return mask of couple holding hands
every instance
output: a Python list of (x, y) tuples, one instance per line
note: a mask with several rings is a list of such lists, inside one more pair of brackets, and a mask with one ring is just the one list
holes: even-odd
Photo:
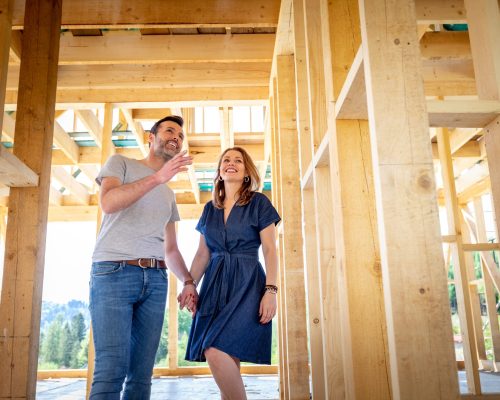
[[(214, 181), (213, 198), (205, 206), (196, 228), (200, 233), (198, 248), (189, 271), (178, 248), (174, 222), (180, 220), (173, 191), (166, 185), (177, 173), (186, 171), (192, 160), (182, 149), (184, 138), (182, 117), (169, 115), (155, 123), (149, 134), (150, 149), (145, 159), (135, 160), (118, 155), (112, 156), (103, 167), (96, 180), (100, 187), (100, 204), (103, 211), (103, 220), (94, 251), (90, 282), (90, 307), (95, 349), (95, 368), (90, 398), (94, 400), (111, 399), (142, 399), (150, 399), (152, 370), (161, 334), (167, 293), (167, 267), (184, 283), (183, 289), (178, 298), (181, 309), (185, 307), (192, 312), (193, 318), (185, 359), (192, 361), (207, 361), (223, 399), (247, 399), (240, 371), (240, 362), (271, 364), (271, 321), (277, 309), (277, 260), (274, 228), (281, 218), (265, 195), (257, 192), (260, 180), (255, 164), (244, 149), (236, 147), (225, 150), (220, 156)], [(267, 272), (259, 262), (258, 251), (261, 244)]]

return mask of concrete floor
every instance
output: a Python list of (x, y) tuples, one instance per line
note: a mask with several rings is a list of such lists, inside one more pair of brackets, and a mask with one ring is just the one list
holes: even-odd
[[(152, 394), (151, 400), (185, 399), (194, 400), (220, 400), (219, 390), (211, 376), (195, 376), (193, 377), (165, 377), (153, 379)], [(86, 379), (76, 379), (64, 378), (38, 381), (36, 398), (42, 400), (85, 400)], [(249, 400), (258, 400), (279, 399), (279, 381), (276, 375), (247, 375), (243, 377)], [(500, 373), (492, 373), (480, 372), (481, 384), (483, 393), (500, 393)], [(465, 372), (461, 370), (458, 374), (461, 394), (468, 393), (466, 382)]]
[[(220, 400), (220, 395), (217, 386), (211, 376), (196, 376), (194, 377), (165, 377), (153, 379), (152, 393), (151, 400), (185, 399), (194, 400)], [(85, 399), (86, 384), (86, 379), (77, 379), (64, 378), (60, 379), (55, 379), (38, 381), (37, 386), (37, 394), (36, 399), (45, 400), (81, 400)], [(247, 394), (249, 400), (266, 400), (271, 399), (275, 400), (279, 399), (278, 385), (279, 384), (277, 375), (250, 375), (243, 377), (246, 388)]]

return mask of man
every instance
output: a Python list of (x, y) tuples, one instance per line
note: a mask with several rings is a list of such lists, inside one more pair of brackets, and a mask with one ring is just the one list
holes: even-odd
[(174, 192), (164, 184), (178, 173), (187, 170), (193, 159), (181, 151), (184, 138), (182, 117), (168, 116), (155, 123), (149, 134), (150, 149), (148, 155), (142, 160), (129, 159), (120, 155), (113, 155), (103, 167), (96, 180), (100, 187), (100, 202), (104, 215), (94, 252), (90, 283), (90, 307), (95, 349), (95, 368), (90, 398), (95, 400), (106, 399), (119, 399), (124, 381), (122, 399), (150, 399), (152, 369), (162, 329), (167, 289), (167, 276), (166, 265), (186, 285), (181, 296), (197, 298), (193, 282), (177, 246), (175, 224), (179, 219)]

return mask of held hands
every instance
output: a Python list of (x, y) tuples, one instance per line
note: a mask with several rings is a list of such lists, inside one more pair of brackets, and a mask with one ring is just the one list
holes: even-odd
[(180, 172), (184, 172), (188, 170), (187, 166), (192, 164), (192, 157), (188, 155), (186, 150), (183, 150), (163, 165), (161, 169), (157, 171), (155, 175), (156, 175), (160, 183), (165, 183), (171, 180), (176, 174)]
[(182, 291), (177, 298), (181, 311), (185, 307), (192, 313), (192, 317), (194, 317), (196, 313), (197, 302), (199, 297), (195, 286), (190, 284), (183, 287)]
[(275, 316), (277, 308), (277, 298), (276, 294), (268, 291), (265, 291), (260, 303), (259, 313), (260, 319), (260, 324), (265, 324), (271, 321), (274, 316)]

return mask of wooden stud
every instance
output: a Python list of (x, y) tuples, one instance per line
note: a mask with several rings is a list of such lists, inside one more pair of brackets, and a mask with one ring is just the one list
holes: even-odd
[[(312, 393), (313, 398), (329, 398), (329, 386), (327, 382), (327, 371), (332, 371), (331, 364), (333, 348), (331, 346), (333, 335), (329, 335), (325, 326), (328, 322), (325, 317), (324, 309), (328, 308), (329, 303), (325, 304), (321, 286), (322, 272), (319, 263), (321, 259), (318, 253), (320, 249), (316, 228), (317, 224), (316, 218), (318, 214), (315, 203), (316, 195), (315, 190), (307, 189), (302, 191), (303, 238), (305, 243), (304, 254), (305, 273), (307, 277), (307, 291), (308, 315)], [(304, 0), (293, 0), (294, 40), (295, 51), (296, 88), (298, 143), (300, 151), (300, 171), (302, 177), (313, 159), (311, 122), (309, 106), (309, 94), (307, 70), (307, 61), (304, 14)]]
[(281, 191), (286, 194), (287, 201), (282, 201), (282, 223), (285, 234), (283, 238), (283, 261), (286, 296), (286, 313), (288, 372), (289, 398), (294, 399), (305, 399), (309, 397), (309, 392), (306, 315), (305, 311), (305, 290), (303, 281), (301, 219), (301, 215), (296, 211), (300, 209), (300, 192), (299, 169), (296, 161), (298, 156), (295, 99), (295, 77), (293, 56), (277, 56), (277, 105), (280, 151), (280, 173)]
[(3, 284), (0, 307), (0, 329), (2, 336), (0, 343), (0, 397), (19, 398), (34, 398), (36, 390), (36, 373), (38, 362), (38, 352), (46, 233), (50, 180), (50, 170), (54, 115), (61, 14), (61, 0), (46, 1), (27, 0), (27, 6), (22, 54), (23, 58), (20, 76), (18, 105), (14, 154), (39, 176), (39, 186), (35, 188), (11, 188), (9, 200), (9, 218), (5, 254)]
[(372, 155), (380, 246), (390, 364), (392, 399), (416, 399), (427, 398), (456, 399), (459, 395), (451, 331), (450, 311), (448, 305), (447, 279), (442, 269), (443, 259), (440, 241), (438, 212), (434, 185), (434, 175), (423, 87), (421, 77), (420, 60), (414, 3), (401, 0), (387, 0), (375, 3), (367, 0), (360, 0), (360, 14)]
[(462, 226), (460, 220), (460, 213), (458, 207), (452, 163), (451, 162), (451, 152), (448, 129), (442, 128), (437, 130), (438, 148), (440, 157), (444, 188), (449, 233), (455, 237), (455, 241), (450, 243), (452, 254), (452, 261), (454, 270), (455, 288), (457, 297), (458, 309), (461, 330), (463, 338), (463, 344), (465, 365), (468, 388), (472, 394), (481, 394), (481, 387), (478, 370), (477, 343), (475, 340), (474, 321), (469, 286), (469, 280), (472, 279), (468, 274), (464, 251), (464, 246), (462, 234)]
[[(179, 310), (178, 312), (177, 291), (178, 284), (177, 277), (171, 272), (169, 272), (168, 293), (168, 369), (178, 369), (178, 318)], [(176, 222), (176, 232), (178, 225)]]
[[(471, 284), (476, 280), (474, 262), (474, 256), (471, 252), (463, 256), (464, 263), (463, 267), (466, 269), (466, 273), (468, 278), (466, 286), (463, 290), (469, 290), (469, 305), (473, 324), (474, 334), (470, 336), (476, 341), (476, 352), (478, 353), (471, 355), (477, 357), (482, 369), (488, 369), (484, 362), (487, 361), (486, 351), (484, 339), (483, 326), (479, 296), (478, 285)], [(462, 239), (471, 239), (472, 233), (466, 223), (463, 214), (459, 210), (459, 221), (462, 232)], [(459, 283), (456, 279), (455, 282)], [(453, 251), (453, 245), (451, 247)]]
[(5, 91), (7, 84), (7, 80), (8, 64), (11, 39), (12, 17), (14, 4), (14, 0), (1, 0), (0, 3), (0, 132), (2, 132), (4, 103), (5, 103)]
[[(344, 355), (344, 368), (346, 379), (346, 398), (386, 399), (390, 397), (389, 361), (380, 260), (380, 254), (376, 229), (377, 224), (369, 131), (366, 121), (348, 121), (334, 120), (334, 111), (329, 112), (328, 129), (331, 136), (328, 144), (330, 175), (333, 197), (332, 206), (335, 234), (336, 267), (339, 281), (338, 286), (342, 332), (342, 348)], [(358, 62), (363, 54), (358, 50), (361, 40), (358, 5), (356, 1), (340, 1), (330, 2), (322, 1), (325, 77), (328, 104), (333, 105), (349, 77), (345, 66)], [(363, 87), (362, 96), (366, 96)]]
[[(287, 351), (286, 302), (286, 282), (284, 278), (283, 251), (283, 243), (282, 226), (280, 221), (277, 242), (277, 251), (279, 268), (278, 279), (279, 292), (278, 293), (278, 346), (279, 362), (279, 374), (280, 400), (288, 399), (288, 368)], [(278, 122), (277, 85), (276, 79), (274, 77), (271, 85), (270, 112), (272, 117), (271, 130), (271, 141), (272, 149), (271, 154), (272, 172), (272, 199), (279, 214), (282, 215), (282, 196), (280, 176), (280, 160), (281, 154)]]
[[(500, 361), (500, 331), (496, 301), (494, 282), (488, 270), (497, 270), (497, 268), (491, 253), (481, 253), (481, 262), (482, 274), (484, 281), (485, 295), (491, 334), (494, 369), (498, 373), (498, 364)], [(476, 241), (481, 242), (485, 242), (488, 240), (486, 232), (485, 220), (481, 197), (475, 197), (473, 203), (476, 226)]]
[[(106, 162), (115, 152), (115, 148), (112, 139), (112, 132), (113, 128), (112, 124), (113, 118), (113, 105), (107, 102), (104, 106), (104, 119), (102, 131), (102, 138), (100, 160), (100, 165), (103, 166)], [(86, 387), (86, 399), (89, 399), (93, 379), (95, 358), (95, 352), (93, 338), (93, 331), (91, 326), (90, 329), (88, 352), (88, 361)], [(99, 207), (97, 211), (97, 227), (96, 236), (99, 233), (102, 221), (102, 209)]]
[[(500, 6), (496, 0), (485, 0), (479, 3), (471, 0), (464, 0), (467, 13), (467, 20), (477, 88), (478, 98), (484, 101), (500, 101), (500, 49), (498, 45), (498, 37), (500, 37)], [(490, 122), (485, 129), (485, 144), (488, 161), (493, 203), (496, 215), (500, 215), (500, 161), (498, 154), (500, 147), (500, 115), (495, 120)], [(497, 239), (500, 231), (497, 220), (496, 224), (497, 232)]]

